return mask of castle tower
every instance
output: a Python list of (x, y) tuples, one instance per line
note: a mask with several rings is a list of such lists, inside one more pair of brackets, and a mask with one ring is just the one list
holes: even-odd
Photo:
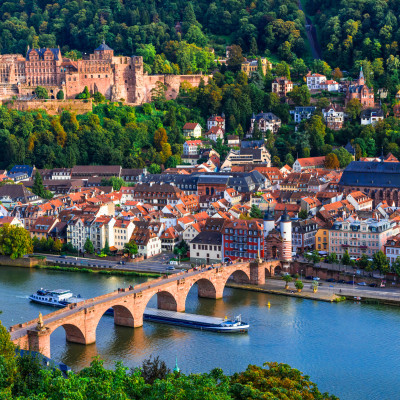
[(365, 80), (362, 67), (361, 65), (360, 72), (358, 82), (359, 85), (362, 86), (360, 85), (365, 85)]
[(282, 240), (282, 249), (281, 256), (284, 261), (288, 261), (292, 260), (292, 222), (289, 215), (288, 215), (286, 207), (280, 221), (280, 229)]
[(275, 227), (274, 215), (273, 214), (270, 210), (269, 204), (267, 210), (264, 214), (263, 221), (263, 225), (264, 237), (267, 237), (268, 233), (274, 229)]

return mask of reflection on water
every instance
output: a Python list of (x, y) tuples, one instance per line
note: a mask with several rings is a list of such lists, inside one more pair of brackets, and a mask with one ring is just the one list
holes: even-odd
[[(112, 367), (115, 362), (121, 360), (127, 367), (136, 367), (151, 355), (159, 355), (172, 369), (176, 356), (183, 372), (203, 372), (215, 367), (221, 367), (227, 373), (245, 369), (249, 363), (261, 365), (265, 361), (285, 362), (311, 376), (321, 389), (335, 394), (345, 400), (378, 400), (398, 397), (397, 386), (400, 379), (399, 363), (400, 359), (400, 309), (350, 303), (332, 304), (270, 295), (226, 288), (223, 299), (216, 300), (197, 298), (197, 285), (189, 292), (186, 302), (186, 312), (223, 317), (241, 314), (243, 319), (251, 324), (249, 334), (221, 334), (147, 322), (140, 328), (133, 329), (114, 325), (112, 316), (102, 316), (96, 332), (97, 343), (87, 346), (66, 342), (64, 329), (60, 327), (51, 335), (51, 353), (53, 358), (64, 362), (76, 370), (83, 368), (97, 355), (105, 360), (105, 365)], [(27, 296), (41, 287), (70, 289), (86, 297), (98, 296), (124, 286), (145, 281), (138, 279), (87, 274), (0, 267), (0, 305), (2, 322), (7, 326), (37, 317), (39, 311), (46, 313), (54, 311), (50, 308), (28, 302)], [(156, 307), (156, 295), (149, 301), (149, 306)], [(269, 301), (272, 307), (267, 307)]]

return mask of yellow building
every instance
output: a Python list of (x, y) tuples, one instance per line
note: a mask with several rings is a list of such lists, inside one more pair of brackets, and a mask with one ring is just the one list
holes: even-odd
[[(258, 61), (257, 59), (255, 60), (248, 60), (244, 61), (241, 65), (241, 70), (248, 76), (253, 72), (257, 71), (258, 69)], [(267, 72), (267, 68), (272, 69), (272, 63), (268, 61), (268, 59), (264, 57), (265, 58), (261, 58), (261, 63), (264, 76)]]
[(315, 236), (315, 249), (318, 251), (325, 251), (329, 253), (329, 229), (323, 228), (319, 228)]

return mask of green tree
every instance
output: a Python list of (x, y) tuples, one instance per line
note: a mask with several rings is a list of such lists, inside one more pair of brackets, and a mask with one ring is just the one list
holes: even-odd
[(230, 54), (227, 63), (228, 66), (231, 70), (236, 71), (240, 70), (241, 66), (242, 62), (243, 64), (244, 58), (242, 53), (242, 49), (240, 46), (236, 45), (232, 45), (230, 49)]
[(159, 174), (161, 173), (161, 169), (160, 165), (154, 163), (150, 165), (147, 169), (150, 174)]
[(358, 119), (362, 110), (362, 106), (359, 100), (357, 99), (351, 99), (348, 103), (345, 109), (346, 113), (350, 119), (354, 120)]
[(112, 186), (114, 191), (120, 191), (121, 187), (125, 186), (126, 184), (123, 178), (116, 177), (112, 177), (110, 178), (103, 178), (101, 181), (101, 185), (104, 186)]
[(135, 241), (132, 240), (127, 243), (125, 243), (124, 247), (124, 251), (127, 252), (129, 256), (132, 255), (136, 255), (138, 252), (138, 247)]
[(92, 242), (89, 237), (87, 237), (85, 242), (84, 247), (85, 252), (90, 253), (88, 254), (93, 254), (94, 252), (94, 247)]
[(42, 176), (40, 175), (39, 171), (36, 171), (32, 188), (32, 192), (38, 196), (42, 198), (46, 197), (45, 196), (45, 188), (44, 188)]
[(257, 218), (259, 219), (263, 217), (263, 214), (261, 210), (254, 204), (251, 206), (250, 213), (250, 217), (253, 218)]
[(37, 86), (35, 90), (35, 95), (40, 99), (48, 99), (48, 93), (47, 89), (41, 86)]
[(345, 148), (341, 147), (340, 147), (336, 149), (332, 152), (337, 156), (339, 162), (340, 168), (345, 168), (349, 163), (353, 161), (353, 157), (352, 156)]
[(0, 229), (0, 254), (8, 256), (12, 259), (20, 258), (29, 253), (32, 253), (33, 247), (32, 240), (28, 231), (22, 227), (14, 226), (8, 224), (4, 224)]
[(301, 86), (295, 86), (291, 92), (287, 94), (293, 101), (296, 106), (308, 106), (310, 103), (311, 94), (306, 84)]
[(367, 255), (366, 254), (362, 254), (362, 255), (360, 258), (356, 263), (358, 267), (364, 269), (369, 270), (372, 265), (372, 262), (369, 260)]
[(63, 100), (64, 98), (64, 94), (63, 90), (59, 90), (57, 93), (56, 98), (59, 100)]
[(0, 397), (4, 399), (11, 399), (11, 389), (13, 384), (15, 380), (16, 372), (16, 366), (15, 347), (11, 340), (10, 335), (6, 328), (2, 325), (0, 320)]
[(304, 219), (303, 220), (308, 218), (308, 214), (307, 210), (303, 209), (301, 209), (298, 214), (298, 216), (300, 219)]
[(333, 252), (329, 254), (328, 255), (326, 258), (326, 262), (333, 264), (339, 263), (338, 262), (338, 258), (336, 253), (334, 252)]
[(350, 257), (350, 256), (347, 250), (346, 250), (342, 257), (341, 262), (344, 265), (349, 265), (351, 260)]
[(61, 251), (62, 247), (62, 243), (59, 238), (54, 241), (53, 248), (52, 250), (57, 253), (59, 253)]
[(395, 261), (393, 262), (391, 267), (392, 267), (393, 272), (395, 272), (397, 276), (400, 276), (400, 257), (397, 257)]
[(380, 250), (374, 254), (373, 257), (373, 267), (375, 270), (379, 270), (382, 274), (387, 274), (390, 270), (389, 260), (387, 258), (383, 252), (383, 251)]
[(304, 287), (304, 285), (302, 281), (300, 280), (296, 280), (295, 282), (295, 286), (299, 293), (300, 291), (301, 293), (301, 291)]
[(109, 244), (108, 239), (106, 239), (105, 245), (101, 252), (106, 255), (110, 255), (111, 254)]
[(285, 274), (282, 278), (285, 282), (285, 290), (288, 290), (289, 288), (289, 283), (292, 282), (293, 279), (292, 278), (288, 273), (286, 276)]

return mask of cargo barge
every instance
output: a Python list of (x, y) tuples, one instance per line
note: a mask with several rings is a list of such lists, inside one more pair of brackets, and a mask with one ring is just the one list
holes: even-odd
[(226, 316), (224, 319), (215, 317), (170, 311), (151, 308), (146, 308), (143, 315), (144, 320), (161, 323), (209, 331), (224, 333), (243, 333), (247, 332), (249, 328), (249, 324), (241, 321), (241, 316), (236, 317), (232, 320), (229, 320)]

